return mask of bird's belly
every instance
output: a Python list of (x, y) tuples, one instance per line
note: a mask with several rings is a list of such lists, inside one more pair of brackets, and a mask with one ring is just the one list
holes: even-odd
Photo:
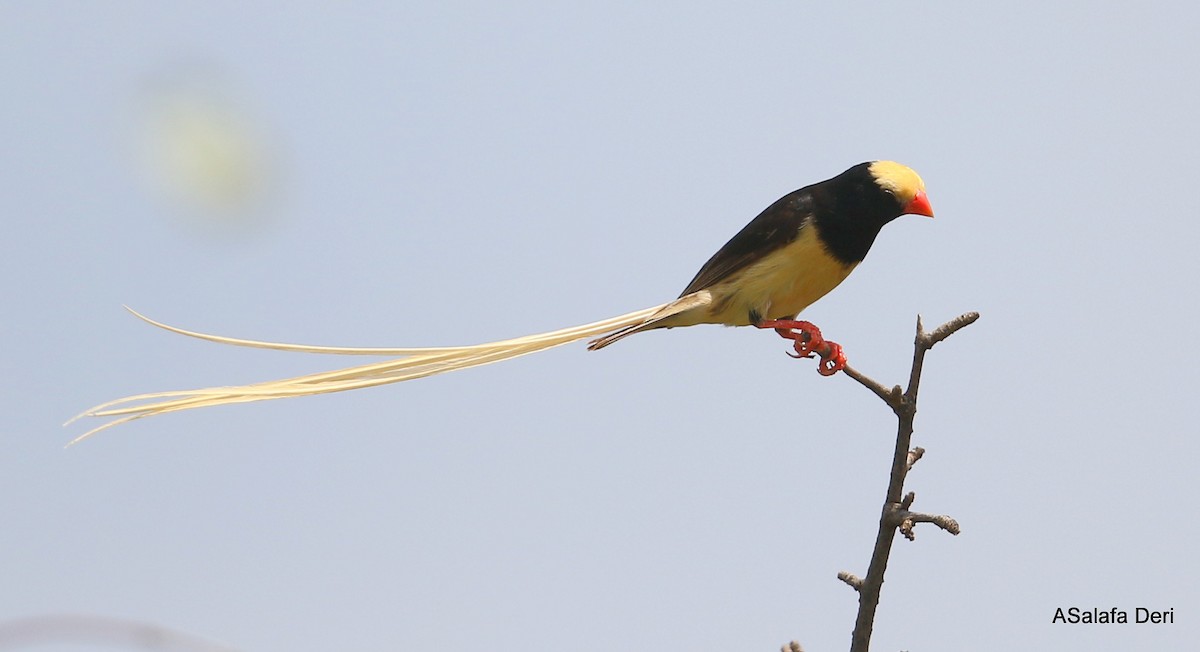
[(750, 325), (752, 312), (766, 319), (791, 318), (836, 287), (852, 272), (856, 265), (843, 263), (828, 254), (816, 235), (815, 229), (807, 228), (796, 240), (749, 267), (735, 278), (712, 288), (714, 298), (709, 315), (710, 322), (731, 325)]

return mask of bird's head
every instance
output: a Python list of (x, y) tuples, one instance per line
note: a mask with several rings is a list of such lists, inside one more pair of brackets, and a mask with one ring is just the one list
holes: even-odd
[(932, 218), (934, 214), (925, 192), (925, 186), (920, 176), (911, 168), (892, 161), (875, 161), (869, 165), (869, 171), (876, 184), (895, 198), (901, 209), (901, 214), (915, 214)]

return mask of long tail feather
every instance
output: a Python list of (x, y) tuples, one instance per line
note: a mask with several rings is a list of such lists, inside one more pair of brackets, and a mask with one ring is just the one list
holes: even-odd
[(655, 313), (641, 322), (636, 322), (610, 333), (589, 343), (588, 350), (597, 350), (636, 333), (655, 328), (671, 325), (681, 325), (664, 323), (672, 317), (692, 309), (707, 305), (712, 301), (711, 293), (705, 289), (679, 298), (663, 306)]
[(73, 439), (72, 445), (108, 428), (142, 418), (195, 408), (345, 391), (393, 383), (503, 361), (583, 339), (616, 331), (622, 337), (684, 311), (709, 302), (708, 292), (702, 292), (666, 304), (579, 326), (533, 335), (471, 346), (414, 348), (375, 348), (329, 347), (268, 342), (225, 337), (191, 331), (160, 323), (129, 309), (137, 317), (151, 324), (175, 333), (224, 344), (298, 352), (349, 355), (390, 355), (402, 357), (342, 369), (244, 385), (149, 393), (126, 397), (98, 405), (71, 419), (68, 424), (84, 416), (115, 418)]

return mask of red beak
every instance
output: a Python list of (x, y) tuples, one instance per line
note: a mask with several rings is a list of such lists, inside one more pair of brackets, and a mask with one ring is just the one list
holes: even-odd
[(912, 214), (926, 216), (931, 218), (935, 217), (927, 196), (925, 192), (922, 190), (917, 192), (911, 201), (903, 207), (903, 214)]

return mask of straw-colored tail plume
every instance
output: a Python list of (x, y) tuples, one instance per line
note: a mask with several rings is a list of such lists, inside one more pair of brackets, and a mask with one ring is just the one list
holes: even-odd
[(591, 348), (601, 348), (629, 334), (656, 327), (659, 322), (685, 311), (709, 304), (711, 297), (706, 290), (662, 305), (583, 325), (545, 333), (471, 346), (419, 348), (365, 348), (316, 346), (247, 340), (194, 332), (160, 323), (129, 309), (134, 315), (151, 324), (179, 334), (224, 344), (298, 352), (347, 355), (401, 356), (393, 359), (331, 371), (244, 385), (140, 394), (119, 399), (96, 406), (71, 419), (68, 424), (84, 416), (115, 418), (73, 439), (73, 444), (105, 429), (141, 418), (195, 408), (344, 391), (387, 384), (503, 361), (583, 339), (608, 334), (612, 337), (596, 340)]

